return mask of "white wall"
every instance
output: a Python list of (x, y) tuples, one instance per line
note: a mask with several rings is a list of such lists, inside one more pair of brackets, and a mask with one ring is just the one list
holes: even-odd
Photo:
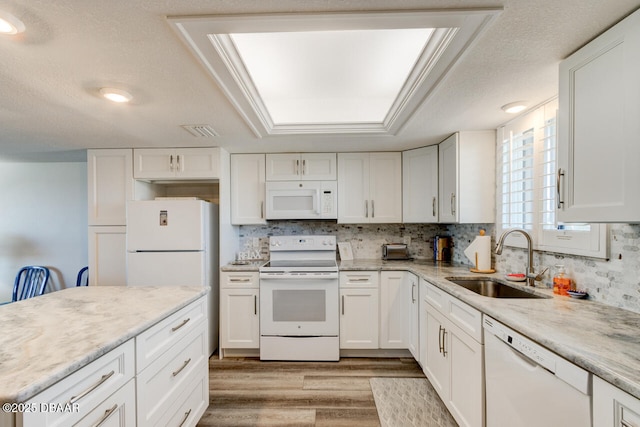
[(15, 275), (22, 266), (33, 264), (50, 267), (52, 277), (47, 292), (73, 286), (79, 269), (87, 264), (87, 164), (82, 162), (75, 163), (0, 163), (0, 301), (10, 300)]

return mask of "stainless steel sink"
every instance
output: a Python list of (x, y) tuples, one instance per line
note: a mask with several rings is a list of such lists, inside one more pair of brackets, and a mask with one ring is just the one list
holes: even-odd
[(446, 279), (471, 291), (483, 296), (494, 298), (549, 298), (546, 296), (534, 293), (507, 285), (490, 278), (477, 278), (471, 277), (467, 278), (461, 277), (448, 277)]

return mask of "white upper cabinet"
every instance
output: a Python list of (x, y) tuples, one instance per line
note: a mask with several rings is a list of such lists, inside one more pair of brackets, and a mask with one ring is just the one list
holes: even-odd
[(219, 179), (220, 172), (219, 147), (205, 148), (161, 149), (134, 149), (134, 178), (143, 180), (202, 179)]
[(88, 185), (88, 225), (126, 225), (126, 202), (134, 197), (134, 183), (132, 170), (132, 149), (89, 149), (87, 153)]
[(266, 154), (266, 181), (272, 181), (311, 180), (336, 180), (336, 153), (286, 153), (284, 154)]
[(231, 154), (231, 222), (236, 225), (245, 224), (265, 224), (265, 154)]
[(439, 144), (439, 223), (495, 223), (495, 152), (496, 136), (495, 131), (472, 131), (455, 133)]
[(400, 223), (402, 219), (402, 163), (401, 152), (387, 152), (383, 153), (338, 153), (338, 223)]
[(430, 146), (412, 150), (404, 151), (402, 155), (403, 185), (403, 223), (432, 223), (438, 221), (438, 146)]
[(558, 161), (558, 220), (565, 222), (612, 222), (635, 223), (640, 222), (640, 193), (636, 190), (640, 180), (640, 168), (636, 165), (640, 155), (638, 139), (640, 132), (640, 27), (640, 10), (631, 15), (573, 54), (560, 64), (559, 88)]

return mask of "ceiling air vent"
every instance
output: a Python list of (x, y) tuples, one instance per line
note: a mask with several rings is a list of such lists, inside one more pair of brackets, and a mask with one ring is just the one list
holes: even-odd
[(187, 131), (195, 137), (217, 137), (220, 135), (209, 125), (182, 125), (181, 127)]

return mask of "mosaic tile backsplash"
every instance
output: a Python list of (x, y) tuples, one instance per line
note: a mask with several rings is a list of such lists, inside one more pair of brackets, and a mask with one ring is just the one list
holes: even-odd
[[(437, 235), (447, 235), (452, 237), (454, 245), (452, 259), (454, 263), (472, 265), (462, 252), (478, 234), (480, 229), (485, 229), (495, 245), (495, 228), (493, 224), (442, 225), (434, 224), (339, 224), (327, 221), (271, 221), (267, 225), (239, 226), (240, 248), (245, 251), (258, 251), (261, 258), (268, 259), (268, 237), (273, 235), (304, 234), (335, 234), (339, 242), (350, 242), (356, 259), (380, 259), (382, 243), (408, 242), (410, 254), (415, 258), (433, 259), (433, 237)], [(609, 305), (640, 313), (640, 224), (611, 224), (610, 229), (610, 259), (606, 260), (536, 251), (534, 255), (535, 272), (549, 267), (543, 281), (549, 287), (559, 264), (564, 264), (567, 274), (575, 281), (577, 289), (587, 291), (590, 299)], [(492, 255), (492, 263), (499, 273), (522, 272), (526, 269), (527, 257), (526, 250), (506, 247), (500, 256)]]

